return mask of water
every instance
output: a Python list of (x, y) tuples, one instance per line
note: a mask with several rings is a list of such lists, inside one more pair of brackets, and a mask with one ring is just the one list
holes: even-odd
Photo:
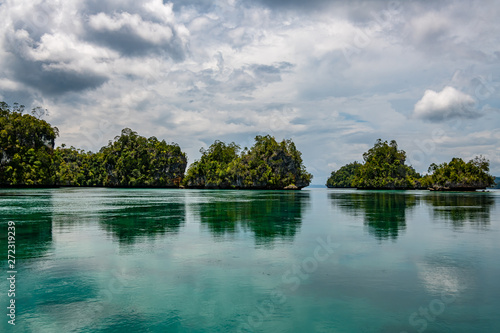
[(7, 262), (3, 259), (1, 285), (3, 315), (0, 325), (1, 332), (417, 332), (500, 332), (500, 214), (500, 192), (478, 193), (435, 193), (423, 191), (389, 191), (377, 192), (346, 190), (306, 189), (299, 192), (269, 191), (74, 189), (0, 190), (1, 247), (7, 257), (7, 221), (16, 221), (16, 326), (8, 324), (7, 310), (8, 302)]

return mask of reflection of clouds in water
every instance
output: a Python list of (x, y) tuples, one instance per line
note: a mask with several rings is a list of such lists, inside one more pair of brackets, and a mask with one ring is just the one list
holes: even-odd
[(456, 262), (452, 262), (447, 259), (443, 260), (440, 258), (435, 258), (422, 262), (416, 262), (418, 272), (418, 276), (429, 293), (437, 295), (444, 293), (447, 294), (457, 294), (468, 288), (471, 283), (468, 270), (463, 267), (456, 267), (459, 266)]

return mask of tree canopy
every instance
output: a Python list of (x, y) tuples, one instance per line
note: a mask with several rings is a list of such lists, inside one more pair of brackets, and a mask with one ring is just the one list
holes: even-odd
[(122, 129), (121, 136), (115, 137), (115, 141), (102, 148), (97, 155), (102, 162), (103, 167), (106, 171), (106, 176), (102, 181), (104, 186), (152, 186), (157, 187), (174, 186), (178, 186), (183, 177), (187, 162), (186, 156), (176, 143), (168, 144), (163, 140), (161, 141), (155, 137), (145, 138), (128, 128)]
[(184, 180), (184, 184), (189, 187), (210, 188), (231, 188), (231, 181), (229, 177), (229, 164), (234, 160), (238, 158), (239, 146), (233, 142), (228, 144), (218, 140), (217, 140), (207, 149), (199, 149), (202, 155), (200, 159), (192, 164), (188, 170)]
[(238, 155), (240, 147), (234, 143), (226, 144), (217, 140), (206, 150), (201, 150), (202, 157), (191, 165), (184, 180), (184, 184), (188, 187), (221, 188), (257, 188), (268, 189), (301, 188), (309, 185), (312, 175), (306, 171), (302, 161), (301, 154), (291, 140), (284, 140), (278, 143), (272, 135), (256, 136), (254, 146), (249, 150), (245, 149)]
[(363, 158), (365, 163), (358, 168), (353, 180), (353, 186), (358, 188), (377, 189), (405, 189), (419, 187), (418, 180), (421, 176), (410, 166), (405, 165), (406, 157), (406, 152), (398, 149), (397, 141), (393, 140), (389, 143), (378, 139), (373, 147), (363, 154)]
[(156, 137), (146, 138), (127, 128), (123, 129), (120, 136), (96, 153), (88, 152), (72, 147), (68, 148), (64, 145), (54, 149), (55, 140), (59, 130), (40, 118), (48, 112), (40, 107), (32, 109), (32, 114), (23, 114), (24, 106), (16, 104), (12, 108), (0, 101), (0, 186), (94, 186), (139, 187), (171, 187), (178, 186), (183, 178), (187, 163), (186, 155), (176, 143), (167, 144), (164, 140), (159, 141)]
[(353, 188), (353, 182), (355, 174), (361, 165), (363, 165), (356, 161), (343, 166), (339, 170), (333, 171), (327, 181), (326, 186), (330, 188)]
[[(55, 139), (58, 135), (58, 129), (52, 126), (47, 122), (29, 114), (23, 114), (24, 110), (24, 106), (16, 104), (12, 108), (4, 102), (0, 102), (0, 185), (29, 186), (38, 186), (51, 185), (54, 180), (54, 172), (52, 165), (53, 152)], [(37, 107), (31, 112), (36, 115)]]
[(431, 164), (428, 170), (430, 174), (423, 178), (423, 183), (432, 189), (439, 190), (469, 190), (484, 189), (495, 184), (495, 178), (489, 174), (489, 161), (482, 156), (478, 156), (468, 162), (467, 163), (460, 158), (453, 158), (449, 163), (435, 164)]

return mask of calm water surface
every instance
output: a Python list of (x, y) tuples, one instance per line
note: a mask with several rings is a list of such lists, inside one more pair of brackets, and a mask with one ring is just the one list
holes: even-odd
[[(374, 192), (347, 190), (307, 189), (298, 192), (276, 191), (144, 190), (113, 189), (35, 189), (29, 190), (0, 190), (0, 245), (4, 252), (0, 284), (3, 313), (0, 332), (424, 332), (500, 332), (500, 192), (476, 193), (435, 193), (423, 191)], [(7, 324), (7, 224), (8, 220), (16, 221), (16, 327)]]

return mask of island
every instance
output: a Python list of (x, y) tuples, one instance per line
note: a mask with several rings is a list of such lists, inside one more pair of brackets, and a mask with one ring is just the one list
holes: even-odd
[(410, 166), (406, 165), (406, 151), (398, 149), (397, 141), (393, 140), (389, 142), (378, 139), (373, 147), (363, 154), (364, 163), (353, 162), (343, 166), (336, 171), (333, 171), (327, 181), (326, 186), (330, 188), (348, 188), (384, 190), (426, 189), (440, 191), (473, 191), (490, 187), (495, 185), (495, 178), (489, 174), (489, 161), (481, 156), (476, 157), (466, 163), (460, 158), (455, 157), (448, 163), (437, 164), (432, 163), (428, 170), (428, 174), (423, 176), (418, 173)]
[(301, 156), (292, 140), (284, 140), (278, 143), (273, 136), (255, 136), (255, 144), (249, 149), (245, 148), (239, 155), (240, 146), (233, 142), (228, 144), (216, 140), (207, 150), (201, 149), (202, 157), (190, 166), (183, 181), (184, 186), (192, 188), (237, 189), (283, 189), (298, 190), (309, 185), (312, 178), (311, 174), (306, 171)]
[(123, 129), (119, 136), (95, 153), (63, 145), (54, 149), (55, 141), (59, 130), (37, 116), (37, 109), (33, 109), (30, 114), (25, 113), (23, 105), (10, 108), (6, 103), (0, 102), (0, 187), (39, 187), (72, 186), (127, 187), (179, 187), (187, 165), (187, 156), (176, 143), (167, 144), (164, 140), (159, 140), (155, 137), (145, 138), (128, 128)]
[(217, 140), (206, 150), (201, 149), (202, 157), (190, 166), (186, 174), (187, 156), (176, 143), (167, 143), (154, 137), (146, 138), (129, 128), (123, 129), (120, 135), (96, 152), (87, 151), (63, 144), (55, 149), (55, 140), (59, 133), (58, 129), (42, 119), (38, 107), (26, 114), (23, 106), (17, 104), (12, 108), (4, 102), (0, 102), (0, 187), (57, 187), (61, 186), (114, 187), (202, 188), (211, 189), (248, 189), (299, 190), (309, 185), (312, 177), (306, 170), (299, 151), (291, 139), (279, 142), (271, 135), (256, 136), (254, 146), (240, 152), (240, 146), (233, 142), (228, 144)]

